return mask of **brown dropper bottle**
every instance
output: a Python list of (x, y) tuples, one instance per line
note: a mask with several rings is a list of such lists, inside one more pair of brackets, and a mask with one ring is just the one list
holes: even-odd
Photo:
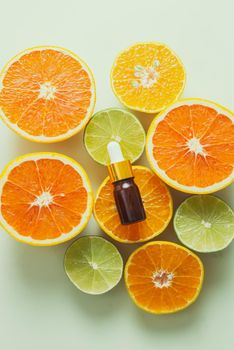
[(110, 178), (114, 188), (113, 191), (114, 196), (116, 205), (122, 225), (126, 225), (134, 223), (145, 220), (146, 216), (140, 192), (138, 187), (134, 181), (134, 177), (131, 164), (129, 160), (125, 160), (122, 153), (120, 146), (118, 142), (113, 141), (108, 144), (108, 152), (110, 157), (111, 163), (108, 167)]

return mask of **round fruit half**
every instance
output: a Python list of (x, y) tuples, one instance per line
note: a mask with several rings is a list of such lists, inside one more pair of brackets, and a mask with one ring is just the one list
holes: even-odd
[(94, 79), (90, 70), (86, 64), (78, 56), (66, 49), (52, 46), (42, 46), (28, 49), (20, 53), (8, 62), (1, 72), (0, 111), (0, 115), (7, 126), (20, 135), (32, 141), (47, 143), (55, 142), (64, 140), (72, 136), (81, 130), (85, 126), (93, 112), (95, 101), (95, 86)]
[(113, 90), (116, 96), (122, 104), (131, 109), (147, 113), (157, 113), (179, 98), (183, 91), (185, 83), (185, 70), (183, 64), (174, 52), (163, 43), (151, 42), (147, 43), (137, 43), (129, 47), (118, 55), (113, 65), (111, 73), (111, 81)]
[(0, 221), (5, 230), (16, 239), (22, 242), (34, 245), (43, 246), (59, 244), (72, 238), (82, 231), (88, 222), (92, 212), (93, 201), (93, 197), (90, 183), (86, 173), (79, 163), (70, 158), (60, 154), (54, 153), (42, 153), (44, 152), (25, 155), (14, 160), (6, 167), (1, 176), (0, 181)]
[(94, 207), (94, 214), (97, 221), (101, 228), (110, 236), (117, 241), (127, 243), (135, 243), (149, 240), (163, 232), (168, 225), (172, 216), (172, 211), (173, 205), (170, 193), (166, 185), (148, 168), (141, 166), (133, 166), (134, 179), (139, 188), (143, 202), (146, 214), (146, 220), (144, 221), (128, 225), (122, 225), (118, 214), (113, 194), (113, 185), (110, 181), (109, 177), (106, 178), (99, 188), (97, 194)]
[(204, 271), (202, 262), (196, 255), (189, 250), (181, 246), (174, 243), (163, 241), (155, 241), (146, 244), (132, 253), (127, 262), (125, 269), (125, 282), (130, 296), (137, 306), (150, 313), (157, 314), (164, 314), (177, 312), (187, 307), (196, 300), (200, 292), (202, 286)]
[(125, 159), (127, 159), (133, 162), (139, 158), (143, 152), (145, 144), (145, 132), (139, 120), (131, 113), (123, 109), (117, 108), (107, 108), (109, 109), (102, 110), (96, 113), (90, 120), (85, 129), (84, 139), (85, 147), (92, 158), (99, 163), (106, 165), (110, 163), (109, 156), (107, 150), (108, 142), (115, 141), (119, 143)]
[(82, 237), (73, 242), (66, 252), (64, 260), (65, 271), (70, 280), (77, 288), (86, 293), (91, 294), (102, 294), (107, 292), (116, 286), (122, 277), (123, 265), (123, 261), (121, 256), (117, 249), (113, 244), (101, 237), (95, 236), (85, 236), (87, 237)]
[(178, 237), (183, 244), (192, 249), (199, 252), (213, 252), (221, 250), (227, 247), (232, 241), (234, 237), (234, 212), (224, 201), (217, 197), (210, 195), (196, 195), (188, 198), (179, 206), (174, 217), (174, 227)]
[(232, 182), (234, 177), (234, 114), (216, 103), (200, 99), (185, 99), (175, 103), (169, 107), (154, 119), (148, 131), (146, 144), (147, 158), (153, 169), (161, 179), (174, 188), (183, 192), (202, 194), (214, 192), (223, 188)]

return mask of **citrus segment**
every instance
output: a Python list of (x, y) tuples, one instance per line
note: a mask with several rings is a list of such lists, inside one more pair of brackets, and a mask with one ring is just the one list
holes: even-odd
[(231, 208), (223, 201), (215, 196), (207, 195), (199, 195), (187, 198), (179, 207), (176, 212), (174, 219), (174, 227), (178, 237), (183, 244), (194, 250), (201, 252), (212, 252), (224, 249), (226, 247), (230, 244), (234, 237), (234, 214)]
[(177, 102), (164, 111), (157, 117), (153, 121), (149, 129), (147, 137), (147, 156), (150, 163), (155, 171), (166, 183), (179, 190), (191, 193), (208, 193), (216, 191), (226, 186), (233, 180), (234, 174), (234, 117), (232, 113), (220, 106), (212, 102), (196, 99), (186, 99)]
[(156, 113), (163, 109), (178, 98), (181, 94), (184, 88), (185, 80), (185, 70), (180, 60), (172, 50), (162, 43), (137, 43), (126, 49), (117, 56), (112, 69), (111, 76), (112, 87), (114, 92), (121, 103), (131, 109), (149, 113)]
[(92, 193), (90, 184), (86, 174), (82, 167), (73, 160), (63, 155), (54, 153), (34, 153), (17, 158), (6, 167), (1, 176), (0, 187), (0, 220), (4, 228), (16, 239), (29, 244), (36, 245), (50, 245), (57, 244), (70, 239), (79, 233), (87, 223), (92, 211)]
[(100, 187), (97, 194), (94, 209), (95, 218), (103, 230), (114, 239), (121, 242), (130, 243), (145, 241), (150, 239), (158, 235), (167, 227), (172, 215), (172, 200), (169, 192), (166, 186), (152, 171), (145, 167), (139, 166), (133, 166), (133, 172), (135, 177), (135, 181), (139, 188), (142, 198), (146, 214), (146, 220), (144, 221), (128, 225), (122, 225), (117, 211), (113, 194), (113, 186), (108, 178), (106, 178)]
[(122, 109), (116, 108), (109, 108), (98, 112), (93, 116), (87, 125), (85, 130), (84, 141), (87, 150), (93, 159), (102, 164), (106, 165), (110, 163), (109, 154), (108, 156), (107, 147), (108, 143), (112, 141), (116, 141), (120, 144), (124, 157), (132, 162), (139, 158), (144, 149), (145, 143), (145, 132), (139, 120), (131, 113)]
[(8, 126), (21, 135), (33, 141), (42, 142), (53, 142), (60, 141), (72, 136), (83, 128), (91, 116), (94, 107), (95, 99), (95, 87), (92, 75), (88, 67), (79, 57), (67, 50), (57, 47), (48, 47), (37, 47), (23, 51), (15, 57), (6, 65), (1, 74), (0, 111), (3, 120)]
[(123, 264), (122, 258), (116, 247), (111, 243), (101, 237), (93, 236), (87, 236), (78, 239), (67, 249), (64, 260), (65, 271), (73, 284), (82, 291), (89, 294), (101, 294), (108, 291), (118, 284), (122, 276)]
[(137, 306), (150, 313), (159, 314), (172, 313), (185, 308), (195, 301), (200, 291), (202, 284), (204, 271), (202, 263), (198, 257), (189, 250), (174, 243), (169, 242), (155, 241), (146, 244), (132, 253), (127, 262), (125, 269), (125, 280), (128, 291), (131, 297)]

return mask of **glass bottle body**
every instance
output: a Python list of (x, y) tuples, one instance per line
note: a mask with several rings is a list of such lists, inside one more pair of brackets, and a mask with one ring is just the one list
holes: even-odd
[(146, 216), (142, 200), (138, 186), (135, 183), (133, 178), (126, 179), (120, 180), (113, 183), (114, 189), (114, 196), (116, 205), (122, 225), (126, 225), (134, 223), (145, 220)]

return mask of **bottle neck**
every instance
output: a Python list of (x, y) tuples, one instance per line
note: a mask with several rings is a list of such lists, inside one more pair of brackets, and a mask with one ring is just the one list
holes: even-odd
[(124, 180), (129, 178), (133, 178), (134, 177), (131, 164), (129, 160), (125, 160), (123, 161), (111, 164), (108, 167), (108, 169), (110, 177), (112, 183), (118, 181)]
[(124, 179), (113, 181), (111, 182), (114, 184), (123, 183), (127, 181), (133, 181), (134, 177), (132, 176)]

